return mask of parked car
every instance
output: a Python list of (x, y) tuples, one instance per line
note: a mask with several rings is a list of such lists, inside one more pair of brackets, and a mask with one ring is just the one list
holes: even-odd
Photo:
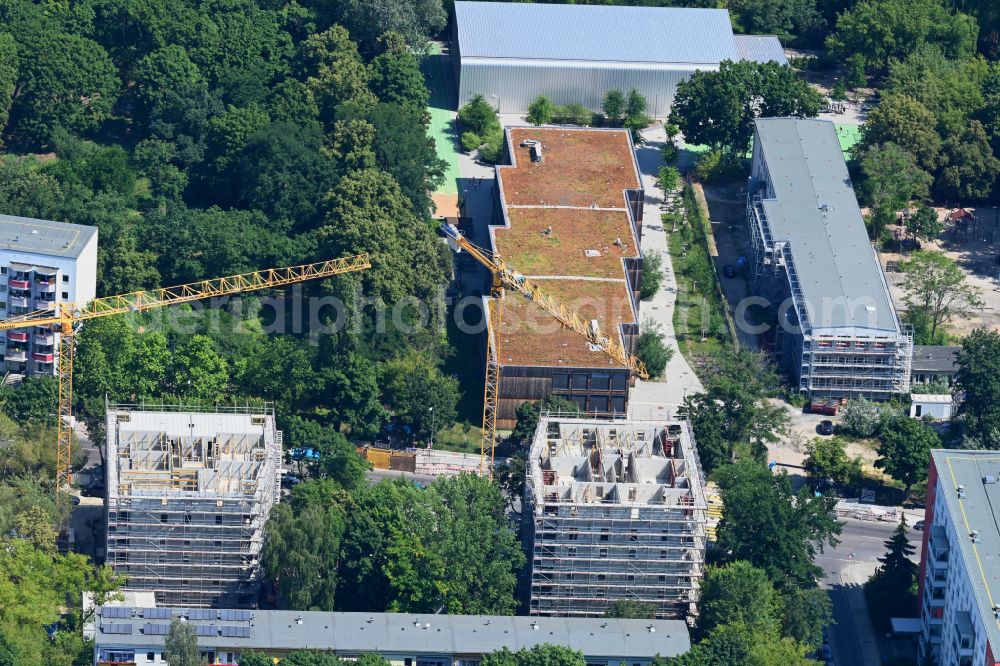
[(290, 453), (291, 459), (295, 461), (304, 460), (310, 462), (319, 461), (320, 455), (318, 451), (310, 447), (299, 447), (291, 449)]
[(303, 480), (298, 476), (294, 474), (286, 473), (281, 476), (280, 483), (282, 487), (287, 488), (291, 488), (300, 483)]
[(913, 528), (918, 531), (923, 531), (925, 523), (925, 521), (923, 520), (919, 520), (914, 523)]
[(834, 423), (830, 420), (823, 420), (818, 424), (817, 430), (820, 435), (833, 435), (835, 430)]
[(728, 278), (732, 278), (736, 277), (737, 271), (735, 266), (731, 265), (725, 265), (723, 268), (724, 277)]

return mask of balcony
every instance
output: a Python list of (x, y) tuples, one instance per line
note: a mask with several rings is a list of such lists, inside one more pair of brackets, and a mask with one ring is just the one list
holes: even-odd
[(7, 332), (7, 341), (19, 342), (23, 343), (28, 342), (29, 334), (25, 331), (16, 331), (12, 330)]
[(27, 290), (31, 288), (31, 283), (29, 279), (23, 278), (20, 279), (12, 277), (9, 281), (9, 288), (14, 289)]
[(43, 363), (49, 364), (53, 362), (54, 358), (54, 354), (52, 352), (44, 353), (36, 352), (32, 354), (32, 359), (38, 362)]
[(5, 360), (8, 361), (18, 363), (24, 363), (27, 359), (27, 355), (25, 350), (22, 349), (18, 350), (8, 350), (5, 355)]
[[(55, 343), (55, 335), (50, 331), (43, 332), (36, 330), (33, 340), (36, 344), (50, 346)], [(7, 337), (11, 337), (9, 333)]]
[(25, 296), (16, 296), (12, 294), (10, 297), (9, 302), (12, 307), (26, 308), (28, 307), (29, 299)]
[(45, 300), (39, 299), (37, 302), (38, 309), (54, 310), (55, 306), (55, 300)]

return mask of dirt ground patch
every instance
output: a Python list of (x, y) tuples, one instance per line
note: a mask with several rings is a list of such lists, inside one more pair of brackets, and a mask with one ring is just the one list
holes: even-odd
[[(944, 231), (936, 241), (922, 243), (923, 249), (940, 251), (953, 260), (962, 268), (970, 282), (980, 288), (984, 304), (983, 309), (967, 318), (953, 320), (949, 326), (949, 332), (957, 337), (965, 336), (976, 328), (1000, 330), (1000, 253), (1000, 209), (983, 207), (978, 209), (966, 209), (977, 217), (975, 223), (957, 224), (948, 222)], [(903, 273), (886, 271), (890, 284), (890, 290), (897, 308), (904, 309), (902, 284), (904, 280)], [(884, 268), (891, 262), (899, 262), (906, 259), (905, 255), (894, 252), (884, 252), (881, 257)], [(938, 208), (939, 217), (942, 218), (954, 209)]]

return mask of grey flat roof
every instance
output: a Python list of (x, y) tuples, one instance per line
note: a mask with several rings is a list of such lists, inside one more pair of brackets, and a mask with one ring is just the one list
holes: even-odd
[(769, 35), (734, 35), (734, 42), (739, 59), (763, 63), (772, 61), (782, 65), (788, 64), (783, 48), (777, 36)]
[(91, 238), (97, 234), (97, 227), (0, 214), (0, 248), (53, 256), (74, 258), (78, 257)]
[(961, 347), (957, 346), (922, 345), (913, 345), (912, 372), (946, 372), (955, 373), (958, 369), (956, 360)]
[(762, 202), (774, 242), (788, 241), (812, 329), (872, 329), (899, 334), (899, 325), (883, 274), (872, 250), (833, 123), (828, 121), (791, 118), (762, 118), (756, 120), (757, 134), (776, 197)]
[[(1000, 507), (1000, 483), (984, 484), (983, 477), (987, 475), (1000, 475), (1000, 452), (992, 451), (946, 450), (933, 450), (932, 454), (938, 478), (951, 519), (956, 527), (958, 544), (951, 544), (952, 553), (957, 546), (962, 556), (969, 583), (974, 591), (976, 602), (990, 645), (1000, 645), (1000, 624), (993, 615), (991, 602), (1000, 604), (1000, 530), (997, 511)], [(979, 541), (974, 544), (968, 536), (972, 530), (979, 530)], [(956, 485), (964, 485), (965, 499), (959, 499)]]
[[(587, 657), (642, 658), (676, 656), (691, 649), (687, 624), (680, 620), (631, 620), (591, 618), (373, 613), (349, 613), (255, 610), (248, 621), (189, 619), (192, 624), (213, 627), (197, 638), (199, 645), (206, 648), (214, 646), (241, 649), (293, 650), (298, 649), (335, 650), (340, 654), (368, 652), (430, 654), (485, 654), (505, 647), (515, 650), (543, 643), (562, 645), (583, 652)], [(135, 647), (162, 646), (166, 636), (140, 631), (148, 623), (170, 623), (168, 618), (147, 619), (141, 609), (106, 606), (99, 609), (95, 624), (96, 644)], [(250, 628), (250, 637), (223, 636), (222, 626)], [(210, 609), (196, 609), (196, 617), (227, 612)], [(190, 609), (171, 609), (174, 617), (188, 616)], [(112, 625), (131, 625), (130, 633), (110, 629)]]
[(711, 64), (738, 59), (728, 12), (722, 9), (636, 7), (459, 1), (454, 4), (461, 57), (660, 63)]

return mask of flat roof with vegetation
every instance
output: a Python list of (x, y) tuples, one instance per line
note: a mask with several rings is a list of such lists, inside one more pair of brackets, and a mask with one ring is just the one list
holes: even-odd
[[(596, 319), (605, 335), (620, 335), (620, 326), (637, 322), (623, 260), (641, 257), (625, 192), (642, 188), (629, 133), (625, 130), (552, 127), (510, 127), (505, 131), (513, 164), (496, 168), (505, 224), (491, 228), (492, 248), (515, 269), (536, 281), (541, 287), (586, 319)], [(594, 349), (576, 333), (562, 328), (538, 306), (519, 297), (505, 299), (501, 343), (500, 365), (561, 367), (620, 368), (611, 358)], [(526, 141), (541, 141), (542, 161), (533, 163)]]

